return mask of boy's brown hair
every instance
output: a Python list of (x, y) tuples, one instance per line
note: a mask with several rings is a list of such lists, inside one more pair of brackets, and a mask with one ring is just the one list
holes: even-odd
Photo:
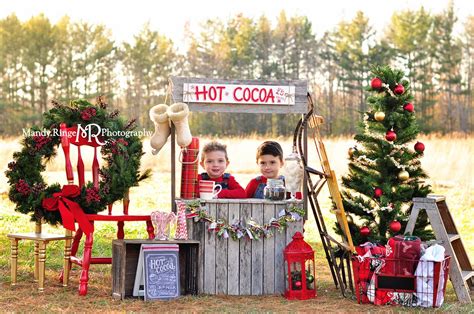
[(280, 144), (274, 141), (265, 141), (257, 148), (257, 152), (256, 157), (257, 163), (259, 158), (263, 155), (271, 155), (275, 157), (279, 157), (280, 161), (283, 162), (283, 150)]
[(215, 151), (221, 151), (225, 153), (226, 162), (227, 161), (229, 161), (228, 158), (226, 146), (225, 144), (222, 144), (216, 141), (213, 141), (208, 143), (202, 148), (201, 157), (201, 162), (204, 162), (205, 156), (208, 153)]

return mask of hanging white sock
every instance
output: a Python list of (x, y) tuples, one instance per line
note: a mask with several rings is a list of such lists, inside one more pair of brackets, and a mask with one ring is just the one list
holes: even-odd
[(191, 144), (192, 140), (192, 136), (190, 131), (188, 119), (189, 111), (187, 104), (183, 103), (175, 103), (169, 106), (167, 111), (169, 119), (172, 121), (176, 128), (177, 144), (181, 147), (185, 147)]
[(158, 153), (165, 144), (170, 134), (170, 124), (168, 116), (167, 111), (169, 107), (164, 104), (160, 104), (152, 107), (149, 112), (150, 119), (153, 121), (155, 127), (155, 131), (150, 140), (150, 144), (153, 149), (152, 153), (155, 155)]

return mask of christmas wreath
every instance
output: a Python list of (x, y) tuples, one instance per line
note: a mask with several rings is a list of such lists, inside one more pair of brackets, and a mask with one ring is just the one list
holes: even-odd
[[(150, 170), (146, 170), (142, 175), (139, 171), (140, 159), (143, 154), (141, 142), (137, 132), (133, 130), (135, 126), (135, 119), (127, 122), (118, 116), (120, 112), (114, 111), (109, 113), (106, 109), (107, 106), (99, 96), (96, 106), (83, 99), (71, 101), (69, 105), (64, 105), (54, 101), (52, 109), (43, 114), (43, 128), (33, 127), (24, 133), (21, 151), (13, 153), (13, 161), (9, 163), (6, 173), (10, 186), (9, 193), (9, 198), (16, 206), (15, 210), (22, 213), (31, 215), (33, 221), (43, 220), (54, 225), (62, 223), (65, 218), (62, 208), (56, 203), (61, 202), (73, 213), (74, 207), (88, 214), (95, 214), (105, 209), (107, 205), (123, 198), (130, 188), (150, 175)], [(63, 186), (57, 182), (48, 186), (41, 174), (45, 169), (46, 165), (56, 154), (56, 150), (60, 143), (60, 123), (65, 123), (67, 127), (80, 124), (85, 127), (90, 124), (101, 126), (101, 141), (105, 144), (99, 148), (104, 162), (99, 171), (99, 188), (94, 187), (93, 182), (86, 182), (82, 188), (72, 185)]]

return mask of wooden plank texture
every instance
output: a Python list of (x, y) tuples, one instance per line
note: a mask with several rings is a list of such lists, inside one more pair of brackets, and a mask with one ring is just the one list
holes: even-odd
[[(276, 229), (272, 229), (274, 233), (275, 241), (275, 266), (274, 271), (275, 285), (275, 289), (274, 293), (277, 294), (283, 293), (285, 290), (285, 281), (284, 266), (284, 262), (283, 251), (286, 246), (286, 233), (284, 229), (281, 233)], [(274, 217), (278, 217), (279, 211), (285, 207), (276, 205), (274, 208)]]
[[(228, 243), (228, 264), (227, 262), (228, 270), (228, 278), (227, 276), (228, 284), (228, 295), (239, 295), (239, 247), (239, 241), (230, 240)], [(232, 224), (236, 219), (240, 219), (240, 204), (229, 204), (228, 211), (228, 221)]]
[(289, 106), (270, 105), (234, 104), (214, 104), (188, 103), (189, 109), (192, 111), (205, 112), (222, 112), (245, 113), (275, 113), (282, 114), (295, 113), (304, 114), (308, 111), (307, 106), (307, 97), (308, 85), (307, 81), (299, 80), (275, 80), (271, 81), (257, 80), (229, 80), (217, 79), (199, 78), (179, 77), (173, 76), (169, 78), (172, 86), (172, 102), (183, 102), (183, 83), (209, 83), (232, 84), (259, 85), (295, 85), (295, 105)]
[[(276, 229), (272, 229), (275, 236), (257, 240), (249, 240), (247, 235), (237, 241), (230, 238), (226, 239), (208, 231), (209, 223), (198, 222), (196, 223), (189, 220), (188, 224), (189, 238), (202, 241), (199, 247), (198, 279), (198, 293), (214, 294), (247, 295), (282, 294), (285, 289), (285, 280), (283, 251), (296, 231), (303, 232), (303, 221), (288, 223), (287, 228), (280, 233)], [(212, 200), (206, 204), (210, 215), (216, 219), (223, 218), (230, 224), (239, 219), (247, 219), (251, 217), (260, 225), (268, 223), (272, 217), (277, 218), (280, 212), (286, 206), (284, 202), (253, 201), (239, 202), (235, 200), (228, 202)]]
[[(274, 294), (275, 288), (275, 279), (274, 274), (275, 270), (275, 254), (274, 256), (275, 248), (275, 238), (271, 237), (263, 240), (264, 251), (263, 276), (263, 294)], [(275, 206), (269, 204), (264, 206), (264, 217), (263, 221), (258, 222), (262, 224), (269, 221), (274, 216)]]
[[(215, 234), (207, 231), (207, 225), (203, 231), (205, 235), (205, 239), (204, 243), (205, 249), (203, 252), (204, 254), (204, 288), (203, 290), (205, 294), (216, 294), (216, 262), (215, 258), (216, 242), (216, 238)], [(207, 204), (208, 212), (211, 217), (216, 217), (216, 204)]]
[[(263, 241), (251, 241), (252, 251), (252, 262), (251, 295), (263, 295)], [(263, 220), (263, 204), (252, 204), (252, 216), (257, 222), (261, 223)]]
[[(239, 295), (251, 295), (252, 256), (252, 242), (247, 239), (240, 239), (240, 256), (239, 279)], [(240, 204), (240, 217), (252, 217), (252, 204)]]
[[(227, 278), (228, 272), (227, 262), (228, 254), (228, 239), (221, 237), (216, 237), (216, 294), (228, 294), (228, 282)], [(224, 218), (227, 222), (228, 218), (228, 204), (217, 204), (217, 214), (216, 219)]]

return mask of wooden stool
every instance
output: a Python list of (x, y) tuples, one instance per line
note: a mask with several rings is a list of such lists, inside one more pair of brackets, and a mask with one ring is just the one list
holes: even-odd
[(42, 229), (41, 222), (36, 222), (35, 231), (34, 233), (7, 234), (11, 241), (11, 285), (15, 287), (17, 279), (17, 268), (18, 246), (19, 240), (30, 240), (34, 241), (34, 277), (35, 281), (38, 281), (38, 291), (43, 293), (44, 289), (45, 270), (46, 252), (46, 246), (49, 241), (65, 240), (64, 261), (64, 266), (63, 285), (65, 288), (68, 284), (70, 264), (70, 256), (72, 236), (71, 231), (66, 231), (66, 235), (58, 235), (42, 233)]

